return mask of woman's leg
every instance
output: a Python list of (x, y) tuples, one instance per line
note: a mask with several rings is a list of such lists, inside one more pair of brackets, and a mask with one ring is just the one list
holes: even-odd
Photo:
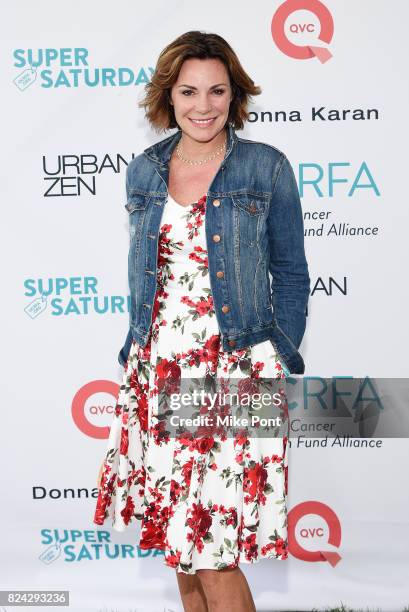
[(256, 612), (255, 606), (250, 589), (245, 576), (239, 567), (233, 568), (226, 568), (222, 570), (200, 569), (196, 571), (202, 584), (206, 598), (209, 612)]
[(178, 572), (176, 569), (176, 574), (183, 607), (185, 612), (209, 612), (207, 606), (205, 594), (200, 580), (197, 574), (189, 574)]

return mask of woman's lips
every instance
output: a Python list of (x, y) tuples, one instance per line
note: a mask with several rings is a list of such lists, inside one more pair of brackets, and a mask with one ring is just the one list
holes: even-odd
[(209, 118), (209, 120), (195, 120), (191, 118), (189, 118), (193, 125), (198, 126), (196, 127), (204, 128), (210, 126), (214, 122), (216, 118)]

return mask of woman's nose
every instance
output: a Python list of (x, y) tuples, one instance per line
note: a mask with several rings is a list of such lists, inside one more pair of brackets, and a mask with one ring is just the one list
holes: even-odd
[(198, 113), (205, 114), (210, 112), (211, 110), (211, 104), (209, 100), (208, 100), (206, 96), (199, 98), (196, 102), (196, 109)]

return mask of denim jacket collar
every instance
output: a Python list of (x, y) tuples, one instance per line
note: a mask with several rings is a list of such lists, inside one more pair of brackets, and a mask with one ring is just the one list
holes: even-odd
[[(144, 149), (143, 153), (153, 162), (160, 165), (167, 165), (171, 157), (173, 151), (182, 136), (182, 132), (179, 128), (178, 131), (166, 138)], [(226, 149), (224, 160), (228, 157), (234, 146), (238, 138), (232, 125), (228, 122)]]

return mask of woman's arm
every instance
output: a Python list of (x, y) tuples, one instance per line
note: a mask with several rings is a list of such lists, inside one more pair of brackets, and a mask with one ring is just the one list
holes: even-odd
[(306, 312), (310, 289), (310, 280), (304, 248), (304, 230), (302, 210), (299, 193), (293, 170), (286, 156), (282, 154), (273, 187), (273, 193), (267, 222), (270, 248), (269, 270), (272, 276), (272, 300), (276, 322), (281, 329), (290, 339), (298, 350), (304, 334), (306, 325)]

